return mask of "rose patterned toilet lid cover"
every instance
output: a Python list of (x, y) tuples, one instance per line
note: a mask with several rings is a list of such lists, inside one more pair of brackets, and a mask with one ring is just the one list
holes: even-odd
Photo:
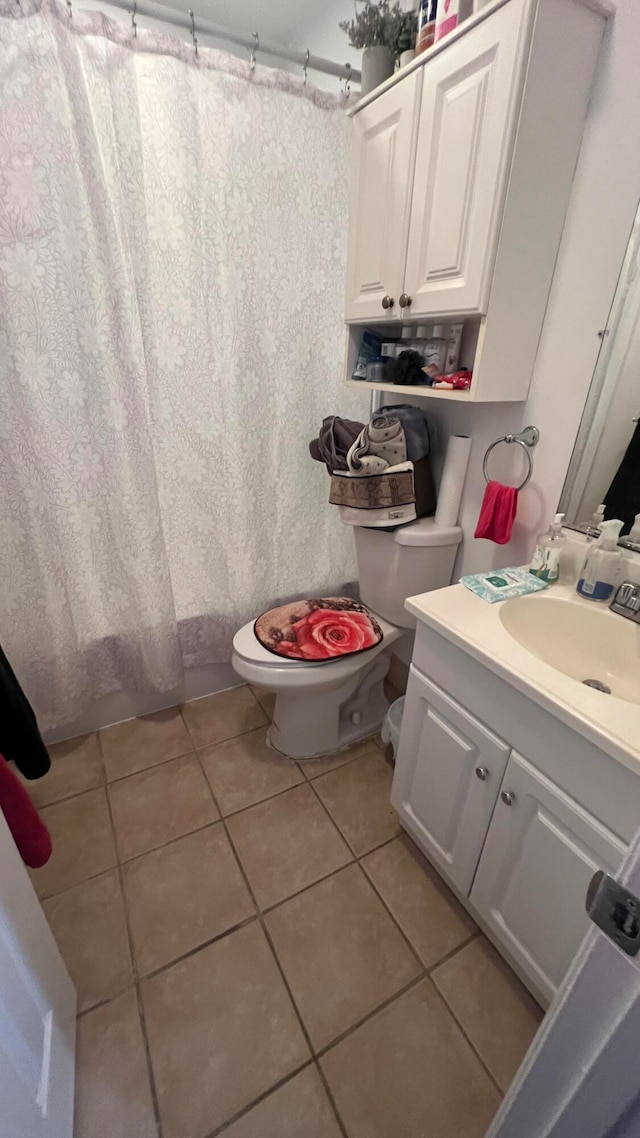
[(383, 641), (383, 632), (375, 618), (365, 605), (346, 597), (306, 598), (274, 608), (260, 615), (255, 621), (254, 632), (257, 639), (268, 651), (287, 659), (317, 663), (366, 651)]

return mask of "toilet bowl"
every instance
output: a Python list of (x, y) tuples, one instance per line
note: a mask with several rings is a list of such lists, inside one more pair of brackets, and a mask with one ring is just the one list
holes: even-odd
[(377, 733), (388, 706), (382, 685), (389, 667), (391, 646), (415, 625), (415, 619), (403, 608), (406, 597), (449, 585), (456, 551), (463, 534), (458, 527), (438, 527), (433, 518), (422, 518), (389, 532), (356, 526), (355, 535), (361, 601), (368, 606), (383, 631), (383, 638), (378, 645), (357, 654), (317, 662), (283, 659), (264, 648), (255, 636), (253, 620), (244, 625), (234, 636), (232, 664), (239, 676), (276, 694), (273, 720), (268, 735), (270, 743), (283, 754), (295, 759), (322, 757)]

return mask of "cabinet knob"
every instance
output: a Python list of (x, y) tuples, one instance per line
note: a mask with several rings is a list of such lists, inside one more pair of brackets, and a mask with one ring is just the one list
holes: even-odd
[(489, 773), (487, 768), (486, 768), (480, 766), (475, 768), (475, 773), (477, 777), (480, 781), (486, 781)]
[(502, 791), (500, 796), (502, 801), (505, 805), (510, 806), (514, 803), (515, 799), (515, 794), (509, 791)]
[(399, 304), (402, 308), (410, 306), (412, 302), (412, 298), (405, 293), (402, 293), (399, 299)]
[(385, 295), (382, 299), (382, 305), (383, 309), (391, 309), (394, 305), (394, 299), (388, 295)]

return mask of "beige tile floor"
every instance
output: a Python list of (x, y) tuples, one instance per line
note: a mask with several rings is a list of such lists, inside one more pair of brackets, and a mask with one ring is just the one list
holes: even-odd
[(400, 828), (389, 802), (392, 768), (374, 740), (327, 760), (292, 763), (264, 745), (272, 696), (243, 687), (55, 746), (50, 775), (30, 787), (53, 834), (55, 853), (48, 866), (31, 876), (79, 994), (76, 1138), (302, 1138), (481, 1138), (541, 1019), (541, 1011)]

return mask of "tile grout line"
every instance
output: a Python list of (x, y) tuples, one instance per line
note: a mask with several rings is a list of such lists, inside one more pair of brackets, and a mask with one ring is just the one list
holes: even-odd
[[(197, 752), (240, 737), (253, 731), (260, 730), (263, 726), (266, 730), (270, 724), (269, 715), (264, 709), (251, 689), (250, 684), (240, 684), (237, 689), (225, 689), (225, 691), (238, 690), (244, 687), (249, 691), (256, 705), (265, 717), (266, 722), (239, 732), (226, 738), (199, 745), (197, 743), (189, 725), (183, 709), (190, 703), (200, 702), (197, 700), (192, 700), (176, 705), (188, 736), (191, 741), (193, 750)], [(224, 694), (223, 693), (211, 693), (211, 695)], [(211, 696), (205, 696), (201, 699), (211, 698)]]
[(450, 1016), (458, 1028), (462, 1036), (478, 1060), (482, 1068), (497, 1091), (501, 1101), (504, 1097), (505, 1093), (501, 1088), (486, 1062), (473, 1042), (468, 1035), (465, 1029), (453, 1009), (448, 1003), (437, 985), (431, 976), (428, 976), (432, 986), (443, 1006)]
[(457, 955), (465, 949), (472, 943), (481, 936), (481, 930), (478, 928), (469, 935), (466, 939), (453, 949), (451, 950), (435, 963), (426, 968), (426, 974), (433, 980), (433, 974), (442, 966), (448, 963)]
[(369, 1011), (356, 1022), (314, 1053), (314, 1057), (318, 1062), (326, 1056), (328, 1052), (353, 1034), (377, 1015), (382, 1012), (410, 991), (429, 978), (423, 971), (414, 977), (394, 993), (388, 997), (379, 1005)]
[[(131, 959), (137, 1008), (143, 1042), (149, 1085), (153, 1108), (156, 1131), (159, 1138), (163, 1138), (163, 1129), (152, 1063), (141, 990), (138, 964), (131, 924), (127, 896), (125, 889), (124, 877), (109, 794), (107, 792), (106, 797), (109, 816), (115, 844), (117, 860), (117, 870)], [(104, 768), (104, 757), (100, 733), (98, 733), (98, 744), (101, 762), (106, 777), (106, 768)]]
[(111, 786), (137, 776), (165, 766), (178, 759), (187, 757), (195, 752), (195, 748), (192, 746), (187, 750), (181, 751), (177, 754), (173, 754), (147, 766), (141, 767), (110, 779), (106, 777), (106, 767), (105, 770), (106, 786)]
[(215, 1129), (207, 1134), (205, 1138), (216, 1138), (228, 1129), (271, 1095), (314, 1064), (313, 1059), (309, 1059), (302, 1065), (294, 1070), (291, 1074), (280, 1080), (270, 1088), (255, 1099), (247, 1106), (237, 1112)]
[[(296, 1002), (267, 928), (262, 912), (259, 907), (252, 887), (225, 821), (223, 820), (226, 836), (256, 910), (259, 922), (271, 953), (297, 1019), (304, 1039), (309, 1050), (311, 1059), (315, 1062), (315, 1052), (309, 1035)], [(348, 1138), (346, 1130), (331, 1096), (330, 1102), (340, 1129), (344, 1138)], [(214, 804), (219, 810), (218, 803), (211, 787), (209, 787)]]

